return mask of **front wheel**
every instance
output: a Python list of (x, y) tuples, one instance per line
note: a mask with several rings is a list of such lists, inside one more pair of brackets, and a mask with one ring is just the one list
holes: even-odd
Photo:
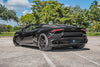
[(40, 50), (47, 51), (52, 49), (51, 45), (50, 47), (50, 42), (47, 38), (47, 36), (43, 33), (41, 34), (40, 35), (38, 41), (38, 46)]
[(21, 46), (19, 45), (20, 41), (20, 37), (16, 36), (14, 36), (13, 41), (14, 45), (17, 46)]
[(81, 49), (85, 47), (85, 44), (81, 44), (83, 45), (78, 45), (72, 47), (75, 49)]

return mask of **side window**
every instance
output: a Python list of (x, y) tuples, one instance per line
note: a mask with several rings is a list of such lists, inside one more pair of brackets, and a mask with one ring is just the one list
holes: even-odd
[(36, 27), (36, 25), (31, 25), (33, 26), (30, 26), (24, 29), (26, 30), (24, 30), (25, 32), (34, 30)]

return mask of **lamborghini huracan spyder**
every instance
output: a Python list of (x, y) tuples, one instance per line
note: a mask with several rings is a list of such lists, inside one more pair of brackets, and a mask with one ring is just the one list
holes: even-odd
[(41, 24), (36, 25), (38, 24), (31, 24), (27, 26), (15, 33), (14, 38), (13, 36), (13, 41), (15, 46), (27, 45), (32, 46), (38, 46), (40, 50), (51, 50), (53, 46), (54, 47), (59, 47), (64, 46), (73, 47), (75, 49), (80, 49), (84, 47), (88, 40), (87, 38), (86, 31), (85, 29), (75, 26), (70, 26), (62, 24), (55, 25)]

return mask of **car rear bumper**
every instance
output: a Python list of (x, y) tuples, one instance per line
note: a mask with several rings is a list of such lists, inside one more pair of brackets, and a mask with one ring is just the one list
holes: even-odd
[(51, 46), (73, 46), (77, 45), (86, 44), (88, 41), (89, 40), (85, 37), (65, 37), (67, 38), (62, 38), (51, 40), (51, 44), (52, 42)]

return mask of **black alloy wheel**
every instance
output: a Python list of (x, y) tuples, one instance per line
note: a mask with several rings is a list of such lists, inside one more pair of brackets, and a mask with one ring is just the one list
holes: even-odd
[(38, 46), (40, 50), (47, 51), (52, 49), (52, 47), (50, 45), (49, 39), (47, 39), (47, 36), (43, 33), (41, 34), (40, 35), (38, 41)]
[(21, 46), (19, 45), (20, 41), (20, 37), (16, 36), (13, 38), (13, 42), (15, 46)]

